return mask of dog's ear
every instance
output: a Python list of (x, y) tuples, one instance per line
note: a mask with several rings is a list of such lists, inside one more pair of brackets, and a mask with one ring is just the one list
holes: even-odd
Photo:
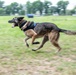
[(20, 21), (25, 17), (18, 17), (18, 20)]

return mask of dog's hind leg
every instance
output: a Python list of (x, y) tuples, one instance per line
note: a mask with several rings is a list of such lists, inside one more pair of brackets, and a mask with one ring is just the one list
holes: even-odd
[(25, 40), (26, 46), (29, 47), (29, 44), (27, 42), (28, 39), (30, 39), (30, 37), (27, 37)]
[(50, 42), (52, 42), (53, 45), (57, 48), (58, 48), (58, 53), (61, 49), (61, 48), (58, 43), (58, 40), (60, 35), (58, 31), (53, 31), (49, 34), (49, 38)]
[(54, 40), (55, 41), (51, 41), (54, 46), (58, 48), (58, 53), (61, 49), (61, 48), (58, 43), (58, 42)]
[(31, 49), (34, 51), (35, 51), (43, 47), (43, 46), (48, 40), (48, 36), (44, 36), (43, 40), (40, 46), (36, 49)]

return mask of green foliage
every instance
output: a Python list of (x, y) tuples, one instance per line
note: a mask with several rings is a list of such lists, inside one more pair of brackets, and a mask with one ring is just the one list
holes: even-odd
[(75, 5), (74, 9), (71, 10), (72, 15), (73, 14), (76, 14), (76, 7)]
[(50, 9), (52, 14), (57, 13), (57, 7), (55, 6), (51, 6), (51, 8)]
[(25, 15), (25, 10), (21, 10), (20, 12), (19, 10), (19, 15)]
[(40, 12), (40, 15), (42, 15), (43, 9), (43, 2), (42, 2), (39, 0), (35, 1), (34, 1), (32, 5), (33, 5), (34, 9), (35, 10)]
[(66, 10), (67, 6), (69, 3), (69, 1), (59, 1), (57, 4), (58, 12), (60, 15), (60, 11), (63, 11), (64, 15), (66, 14)]
[(4, 3), (5, 2), (0, 0), (0, 8), (3, 8)]
[(45, 10), (44, 13), (47, 14), (48, 14), (52, 4), (50, 1), (47, 1), (45, 0), (43, 4), (44, 10)]
[(5, 11), (7, 15), (11, 14), (9, 15), (21, 14), (21, 15), (25, 13), (23, 9), (23, 6), (22, 5), (17, 3), (18, 2), (14, 2), (9, 5), (5, 7)]
[(32, 13), (32, 3), (29, 1), (27, 1), (26, 6), (27, 13), (30, 14)]
[(5, 13), (3, 8), (0, 8), (0, 16), (4, 15)]
[(25, 5), (19, 4), (16, 2), (11, 3), (10, 5), (4, 6), (4, 1), (0, 1), (0, 6), (1, 10), (0, 8), (0, 13), (3, 13), (1, 14), (0, 15), (21, 15), (30, 14), (34, 14), (47, 15), (51, 15), (55, 14), (62, 15), (69, 15), (76, 14), (76, 7), (74, 7), (74, 9), (68, 11), (67, 8), (68, 4), (69, 6), (69, 1), (64, 1), (62, 0), (58, 1), (56, 6), (52, 6), (52, 5), (51, 1), (44, 0), (44, 2), (43, 2), (39, 0), (35, 0), (37, 1), (33, 1), (32, 3), (29, 1), (27, 1)]
[(5, 15), (4, 8), (4, 1), (2, 1), (0, 0), (0, 16)]

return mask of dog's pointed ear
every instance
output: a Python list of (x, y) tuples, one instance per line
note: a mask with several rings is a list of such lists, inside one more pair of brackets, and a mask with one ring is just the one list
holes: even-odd
[(20, 21), (25, 17), (18, 17), (18, 20)]

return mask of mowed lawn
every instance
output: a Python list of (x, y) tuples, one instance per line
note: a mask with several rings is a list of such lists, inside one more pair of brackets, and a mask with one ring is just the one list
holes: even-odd
[[(0, 16), (0, 75), (76, 75), (76, 35), (67, 35), (63, 33), (60, 33), (60, 36), (59, 43), (62, 48), (61, 52), (57, 53), (56, 54), (57, 48), (54, 47), (49, 41), (45, 44), (43, 48), (35, 52), (34, 52), (30, 49), (35, 48), (36, 48), (40, 45), (31, 45), (31, 38), (28, 42), (30, 46), (30, 48), (27, 48), (25, 44), (24, 40), (26, 37), (22, 31), (17, 27), (15, 28), (11, 28), (12, 25), (8, 23), (8, 20), (12, 19), (15, 16)], [(31, 21), (40, 22), (52, 22), (56, 24), (59, 28), (65, 29), (72, 30), (76, 31), (76, 17), (74, 16), (44, 16), (46, 17), (41, 16), (43, 17), (38, 17), (30, 18), (30, 19), (26, 17), (24, 18)], [(42, 42), (42, 38), (38, 38), (40, 39), (38, 39), (36, 40)]]

